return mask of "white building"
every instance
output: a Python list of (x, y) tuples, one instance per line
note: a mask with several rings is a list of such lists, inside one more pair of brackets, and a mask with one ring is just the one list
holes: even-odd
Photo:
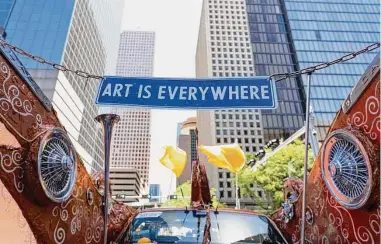
[[(137, 169), (144, 185), (148, 186), (150, 156), (151, 138), (151, 111), (147, 109), (123, 108), (112, 108), (108, 110), (121, 116), (120, 122), (115, 126), (112, 141), (111, 167), (126, 168), (130, 168)], [(125, 31), (121, 35), (116, 71), (117, 76), (138, 77), (151, 77), (153, 73), (154, 62), (155, 32)]]
[[(245, 2), (241, 0), (236, 1), (204, 0), (202, 10), (196, 56), (196, 76), (200, 78), (211, 77), (243, 77), (254, 76), (254, 69), (252, 52), (248, 27)], [(199, 145), (210, 145), (227, 144), (238, 142), (245, 152), (254, 153), (260, 149), (263, 145), (263, 135), (261, 118), (261, 114), (258, 110), (248, 109), (236, 110), (238, 109), (225, 109), (227, 110), (205, 111), (197, 111), (197, 122)], [(217, 197), (229, 205), (235, 205), (235, 189), (232, 180), (232, 173), (226, 171), (218, 168), (208, 163), (206, 163), (210, 186), (217, 189)], [(207, 162), (206, 158), (200, 155), (200, 161)], [(246, 205), (250, 204), (249, 200)], [(241, 206), (245, 205), (244, 201)]]
[[(114, 74), (115, 61), (117, 53), (124, 1), (120, 0), (82, 0), (72, 1), (51, 0), (47, 1), (15, 1), (14, 7), (9, 9), (9, 20), (6, 28), (6, 40), (30, 53), (40, 56), (49, 61), (63, 65), (71, 69), (80, 70), (97, 75)], [(59, 71), (47, 65), (39, 63), (29, 58), (19, 56), (22, 62), (43, 91), (47, 98), (51, 100), (60, 121), (67, 131), (77, 151), (83, 160), (88, 171), (97, 171), (103, 169), (104, 156), (103, 139), (98, 124), (94, 119), (98, 114), (99, 108), (94, 104), (94, 99), (98, 86), (99, 80), (86, 79), (72, 73)]]
[(110, 182), (113, 198), (119, 201), (127, 203), (128, 202), (138, 202), (142, 193), (143, 185), (137, 169), (130, 169), (123, 167), (125, 168), (110, 168)]

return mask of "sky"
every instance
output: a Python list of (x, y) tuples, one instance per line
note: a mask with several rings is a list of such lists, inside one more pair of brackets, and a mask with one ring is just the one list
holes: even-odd
[[(183, 77), (190, 78), (195, 77), (195, 57), (202, 3), (202, 0), (126, 0), (122, 24), (122, 31), (129, 30), (156, 31), (155, 50), (154, 77)], [(176, 179), (174, 174), (168, 169), (161, 165), (159, 161), (160, 157), (164, 155), (163, 146), (168, 145), (176, 146), (177, 123), (184, 121), (189, 117), (197, 115), (195, 111), (185, 110), (152, 110), (151, 133), (150, 184), (161, 184), (162, 195), (166, 195), (175, 189), (175, 185)]]

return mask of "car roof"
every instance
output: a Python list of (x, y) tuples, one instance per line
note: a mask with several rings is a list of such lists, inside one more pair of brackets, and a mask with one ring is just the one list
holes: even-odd
[[(163, 212), (168, 211), (183, 211), (187, 210), (191, 211), (196, 210), (206, 210), (208, 209), (193, 208), (187, 207), (189, 208), (183, 207), (156, 207), (158, 208), (154, 208), (144, 209), (139, 212), (154, 212), (159, 211)], [(259, 213), (258, 213), (248, 209), (242, 209), (222, 208), (218, 208), (217, 211), (221, 212), (240, 213), (250, 214), (259, 216), (263, 216), (267, 218), (269, 217), (263, 214)], [(215, 207), (210, 210), (215, 211), (216, 211)]]

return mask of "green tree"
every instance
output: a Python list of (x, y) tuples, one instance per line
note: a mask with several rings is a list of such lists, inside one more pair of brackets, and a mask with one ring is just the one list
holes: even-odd
[[(166, 201), (161, 205), (163, 206), (178, 207), (183, 207), (188, 206), (190, 205), (191, 189), (191, 183), (192, 182), (188, 181), (176, 187), (176, 191), (177, 199), (170, 199)], [(223, 203), (219, 202), (215, 195), (216, 189), (212, 188), (211, 188), (210, 192), (211, 192), (212, 199), (212, 203), (213, 207), (223, 207), (227, 207), (227, 205)], [(184, 194), (184, 199), (183, 197)]]
[[(257, 194), (257, 192), (252, 189), (252, 185), (256, 185), (262, 189), (270, 200), (272, 204), (272, 208), (278, 208), (283, 200), (283, 182), (289, 175), (303, 179), (304, 165), (304, 158), (305, 148), (304, 143), (300, 140), (295, 140), (294, 142), (285, 147), (268, 159), (266, 163), (257, 167), (255, 171), (250, 166), (246, 166), (238, 173), (238, 184), (241, 190), (241, 194), (251, 198), (256, 201), (259, 205), (263, 207), (265, 206)], [(308, 170), (311, 169), (313, 162), (313, 158), (311, 150), (310, 148), (309, 151)], [(247, 154), (245, 159), (249, 160), (256, 157), (252, 154)], [(266, 153), (270, 153), (272, 149), (265, 149)]]

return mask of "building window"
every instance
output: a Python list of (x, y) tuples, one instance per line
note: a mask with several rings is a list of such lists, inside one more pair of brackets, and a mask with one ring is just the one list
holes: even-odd
[(321, 34), (320, 31), (316, 31), (318, 30), (314, 31), (315, 32), (315, 36), (317, 40), (322, 40)]
[(224, 191), (220, 191), (220, 198), (224, 198)]
[(222, 181), (219, 182), (219, 187), (222, 188), (224, 187), (224, 185)]
[(221, 172), (219, 172), (219, 178), (223, 178), (223, 173)]
[(258, 191), (258, 195), (261, 199), (263, 196), (261, 191)]
[(228, 193), (228, 198), (231, 198), (232, 196), (232, 192), (230, 191), (226, 192)]
[(227, 172), (226, 174), (226, 178), (228, 178), (229, 180), (230, 176), (230, 172)]
[(231, 182), (227, 182), (227, 188), (231, 188)]

